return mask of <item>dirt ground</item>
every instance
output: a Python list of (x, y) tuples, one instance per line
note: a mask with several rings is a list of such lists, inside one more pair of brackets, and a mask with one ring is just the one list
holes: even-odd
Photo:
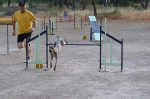
[[(34, 65), (29, 65), (29, 69), (25, 71), (25, 63), (22, 62), (25, 60), (25, 49), (18, 49), (16, 45), (16, 41), (17, 37), (12, 35), (12, 26), (9, 26), (9, 52), (7, 55), (7, 34), (6, 25), (0, 25), (0, 83), (0, 99), (149, 99), (150, 95), (150, 45), (149, 41), (150, 37), (150, 20), (130, 20), (112, 19), (107, 21), (107, 32), (111, 35), (119, 39), (119, 40), (124, 39), (124, 56), (123, 65), (124, 67), (123, 72), (120, 72), (120, 66), (107, 66), (106, 69), (108, 72), (99, 72), (99, 46), (66, 46), (62, 47), (62, 51), (59, 55), (56, 71), (53, 71), (53, 68), (47, 71), (41, 70), (36, 70)], [(49, 35), (49, 42), (53, 43), (57, 35), (61, 36), (61, 37), (66, 39), (69, 43), (88, 44), (96, 44), (99, 42), (91, 42), (89, 39), (91, 25), (85, 26), (81, 29), (74, 29), (73, 22), (58, 22), (57, 30), (53, 30), (55, 35)], [(114, 41), (113, 50), (113, 62), (120, 62), (120, 45)], [(45, 36), (43, 35), (40, 39), (40, 60), (45, 62)], [(31, 53), (31, 57), (34, 62), (35, 58), (35, 40), (31, 44), (32, 49)], [(109, 38), (106, 41), (106, 58), (109, 62)], [(102, 57), (102, 61), (104, 61), (104, 41), (102, 41)], [(82, 40), (82, 36), (87, 35), (87, 40)], [(37, 35), (37, 30), (33, 33), (32, 37)], [(106, 68), (102, 65), (102, 71)]]

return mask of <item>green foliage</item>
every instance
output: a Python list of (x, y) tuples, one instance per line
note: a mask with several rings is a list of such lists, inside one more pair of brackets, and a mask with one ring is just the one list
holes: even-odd
[(4, 5), (3, 4), (3, 0), (0, 0), (0, 6)]

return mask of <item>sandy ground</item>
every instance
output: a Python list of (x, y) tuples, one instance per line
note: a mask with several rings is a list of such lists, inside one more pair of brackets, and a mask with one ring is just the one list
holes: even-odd
[[(99, 72), (99, 46), (64, 46), (59, 56), (57, 67), (55, 72), (53, 68), (47, 71), (41, 70), (36, 70), (34, 65), (29, 65), (29, 69), (25, 71), (25, 65), (23, 62), (25, 59), (25, 49), (18, 49), (16, 45), (16, 35), (14, 38), (11, 34), (12, 30), (12, 26), (9, 26), (9, 52), (7, 55), (7, 47), (6, 26), (0, 25), (0, 83), (0, 99), (149, 99), (150, 95), (150, 57), (150, 45), (149, 41), (150, 37), (150, 20), (138, 20), (134, 21), (130, 20), (107, 20), (107, 32), (120, 40), (123, 39), (124, 41), (124, 68), (123, 72), (120, 72), (120, 66), (107, 66), (106, 68), (110, 72)], [(58, 29), (54, 31), (55, 35), (49, 35), (49, 42), (53, 43), (57, 35), (61, 36), (63, 38), (67, 39), (69, 43), (97, 44), (97, 42), (92, 42), (89, 40), (89, 36), (91, 25), (85, 26), (81, 29), (74, 29), (73, 23), (66, 23), (58, 23)], [(120, 62), (120, 45), (114, 42), (113, 51), (113, 62)], [(41, 61), (45, 61), (45, 36), (42, 36), (40, 40), (40, 57)], [(32, 60), (36, 59), (35, 58), (35, 41), (33, 41), (31, 47), (32, 47), (31, 56)], [(107, 61), (109, 61), (109, 38), (106, 41), (106, 49)], [(87, 40), (83, 41), (82, 38), (83, 34), (87, 36)], [(104, 61), (104, 46), (102, 46), (103, 50), (102, 61)], [(38, 35), (36, 31), (32, 36)], [(105, 68), (103, 65), (102, 67), (103, 71)]]

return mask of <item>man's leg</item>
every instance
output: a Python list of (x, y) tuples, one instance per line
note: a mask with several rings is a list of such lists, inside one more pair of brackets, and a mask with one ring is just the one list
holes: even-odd
[[(28, 51), (27, 56), (28, 54), (28, 58), (30, 58), (31, 47), (30, 46), (30, 41), (28, 44), (28, 49), (27, 49)], [(24, 46), (26, 50), (26, 40), (24, 40)]]
[[(26, 48), (26, 41), (25, 40), (22, 42), (18, 42), (17, 45), (19, 49), (24, 48)], [(28, 43), (28, 57), (30, 57), (31, 48), (30, 47), (30, 43)]]
[[(30, 38), (31, 37), (31, 33), (28, 33), (19, 35), (18, 34), (17, 45), (19, 49), (24, 48), (26, 48), (26, 38)], [(30, 43), (28, 43), (28, 50), (27, 48), (28, 52), (27, 54), (29, 61), (30, 59), (30, 54), (31, 48), (30, 47)], [(26, 62), (26, 61), (25, 60), (25, 62)]]
[[(26, 49), (26, 38), (30, 38), (29, 39), (31, 38), (31, 33), (27, 33), (25, 34), (24, 45)], [(28, 50), (27, 48), (28, 52), (27, 54), (29, 59), (30, 59), (30, 55), (31, 49), (30, 45), (31, 43), (29, 41), (28, 46)]]

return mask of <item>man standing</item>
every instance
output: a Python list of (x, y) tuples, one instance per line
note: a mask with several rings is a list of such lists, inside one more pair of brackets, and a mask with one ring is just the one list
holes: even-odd
[[(17, 45), (19, 49), (24, 48), (26, 48), (26, 43), (25, 39), (27, 38), (31, 38), (31, 35), (33, 31), (34, 33), (34, 29), (36, 26), (36, 19), (32, 13), (33, 12), (31, 12), (28, 10), (26, 10), (26, 5), (24, 1), (20, 1), (18, 7), (19, 5), (20, 10), (19, 10), (14, 13), (13, 20), (13, 33), (12, 33), (14, 37), (16, 34), (16, 22), (18, 22), (18, 32), (17, 30), (18, 34), (17, 41)], [(30, 46), (30, 42), (28, 45), (28, 50), (27, 48), (28, 52), (28, 61), (30, 61), (30, 53), (31, 49)]]

